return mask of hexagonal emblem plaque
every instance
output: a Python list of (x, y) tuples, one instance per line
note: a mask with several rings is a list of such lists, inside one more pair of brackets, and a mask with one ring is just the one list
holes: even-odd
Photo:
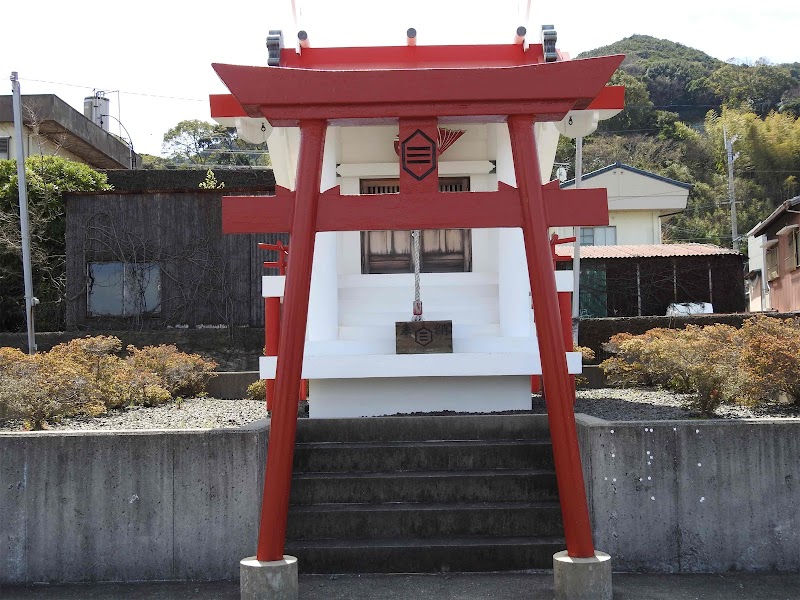
[(452, 321), (422, 321), (396, 322), (396, 354), (405, 354), (452, 353)]
[(404, 140), (401, 144), (401, 165), (404, 171), (416, 179), (421, 181), (436, 170), (437, 162), (437, 143), (418, 128), (416, 131)]

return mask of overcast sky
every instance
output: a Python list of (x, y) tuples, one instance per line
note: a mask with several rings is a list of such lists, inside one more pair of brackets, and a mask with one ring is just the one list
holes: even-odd
[[(374, 0), (298, 0), (301, 13), (295, 25), (290, 0), (236, 0), (229, 2), (154, 0), (97, 3), (51, 0), (24, 2), (10, 0), (3, 5), (3, 49), (0, 53), (0, 74), (7, 83), (1, 94), (11, 93), (9, 74), (18, 70), (23, 94), (54, 93), (82, 112), (83, 99), (95, 89), (105, 90), (111, 101), (111, 112), (128, 130), (136, 151), (159, 155), (164, 132), (181, 120), (196, 118), (210, 120), (207, 94), (227, 92), (210, 67), (211, 62), (266, 65), (265, 39), (269, 29), (282, 29), (290, 44), (298, 28), (306, 29), (314, 46), (402, 45), (407, 27), (416, 27), (420, 44), (461, 43), (507, 43), (524, 20), (525, 4), (514, 0), (408, 0), (393, 2)], [(775, 62), (799, 62), (800, 2), (785, 0), (762, 4), (740, 0), (676, 0), (658, 3), (641, 0), (549, 2), (532, 2), (528, 27), (535, 40), (541, 24), (553, 24), (558, 32), (558, 48), (573, 55), (637, 34), (645, 34), (689, 45), (722, 60), (733, 58), (755, 60), (763, 56)], [(120, 128), (112, 118), (112, 132)]]

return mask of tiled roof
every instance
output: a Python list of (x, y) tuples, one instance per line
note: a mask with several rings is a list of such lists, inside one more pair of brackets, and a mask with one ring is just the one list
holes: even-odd
[[(710, 244), (688, 243), (680, 244), (617, 245), (597, 246), (580, 246), (580, 259), (614, 259), (637, 258), (675, 257), (704, 256), (731, 255), (741, 254), (729, 248), (724, 248)], [(569, 244), (557, 245), (557, 253), (561, 256), (573, 257), (573, 246)]]

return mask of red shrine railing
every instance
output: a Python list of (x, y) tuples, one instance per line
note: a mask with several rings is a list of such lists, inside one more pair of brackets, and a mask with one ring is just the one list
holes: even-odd
[[(271, 296), (264, 299), (265, 309), (265, 337), (264, 356), (278, 356), (281, 316), (281, 298), (276, 296)], [(289, 247), (279, 240), (275, 244), (263, 243), (258, 243), (258, 249), (277, 252), (277, 261), (264, 261), (263, 267), (278, 270), (280, 276), (285, 276), (288, 263)], [(275, 379), (267, 379), (265, 387), (266, 391), (266, 408), (271, 411), (273, 407)], [(299, 394), (299, 400), (305, 400), (307, 396), (307, 381), (302, 379)]]

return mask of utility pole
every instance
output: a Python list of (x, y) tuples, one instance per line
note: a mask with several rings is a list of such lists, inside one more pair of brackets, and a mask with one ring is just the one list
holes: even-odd
[(732, 249), (738, 251), (739, 241), (736, 208), (736, 203), (734, 191), (734, 170), (733, 172), (734, 161), (739, 157), (739, 153), (733, 153), (733, 144), (738, 138), (737, 134), (728, 139), (726, 127), (723, 126), (724, 143), (727, 157), (728, 177), (728, 197), (730, 205), (731, 215)]
[[(573, 341), (575, 346), (578, 346), (578, 341), (580, 317), (580, 253), (581, 227), (573, 227), (575, 240), (573, 247), (573, 298), (572, 309)], [(582, 155), (583, 135), (575, 137), (576, 146), (575, 185), (575, 190), (581, 188), (583, 163)]]
[(33, 355), (36, 351), (33, 316), (33, 306), (38, 302), (33, 295), (31, 264), (29, 220), (27, 198), (27, 187), (25, 173), (25, 161), (23, 145), (23, 137), (21, 107), (21, 95), (17, 72), (11, 72), (13, 116), (15, 131), (15, 144), (18, 179), (21, 237), (23, 268), (28, 346), (29, 354)]

